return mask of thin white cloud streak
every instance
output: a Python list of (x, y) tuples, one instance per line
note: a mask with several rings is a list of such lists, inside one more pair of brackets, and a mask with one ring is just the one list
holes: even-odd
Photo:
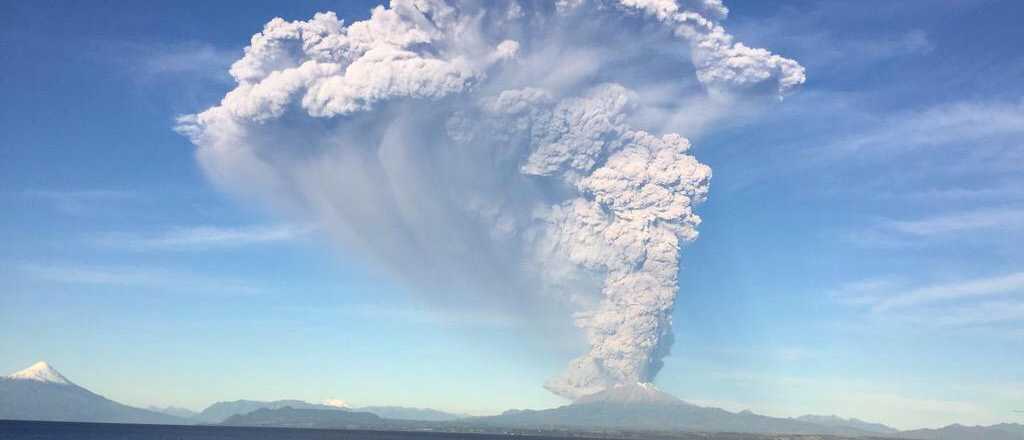
[(112, 204), (123, 203), (136, 200), (140, 197), (137, 192), (128, 190), (96, 189), (83, 189), (81, 190), (26, 190), (19, 193), (24, 197), (41, 200), (49, 204), (58, 211), (68, 215), (84, 215), (99, 210)]
[(754, 359), (761, 361), (766, 361), (776, 363), (790, 363), (805, 362), (829, 356), (826, 352), (808, 347), (779, 345), (758, 348), (750, 347), (721, 347), (712, 349), (712, 352), (718, 355), (722, 355), (730, 363), (744, 363)]
[(314, 228), (308, 225), (281, 224), (281, 225), (232, 227), (202, 226), (176, 228), (159, 234), (144, 236), (133, 234), (117, 233), (107, 234), (96, 241), (105, 246), (140, 251), (160, 250), (173, 251), (206, 250), (216, 248), (226, 248), (293, 241), (302, 238), (311, 232)]
[(126, 190), (94, 189), (87, 189), (85, 190), (27, 190), (22, 193), (26, 195), (48, 199), (67, 200), (81, 200), (85, 201), (100, 200), (115, 200), (133, 198), (137, 196), (137, 192)]
[(894, 279), (885, 278), (864, 280), (846, 284), (830, 292), (832, 297), (843, 303), (858, 305), (871, 305), (873, 311), (878, 312), (925, 305), (941, 302), (975, 298), (981, 298), (1014, 293), (1024, 293), (1024, 272), (1015, 272), (1010, 274), (935, 284), (914, 288), (908, 290), (904, 282)]
[(1007, 323), (1024, 322), (1024, 301), (1017, 301), (1008, 300), (1004, 301), (989, 301), (973, 304), (943, 308), (939, 312), (929, 311), (909, 314), (903, 318), (906, 322), (916, 325), (926, 325), (944, 327), (962, 327), (992, 325)]
[(887, 40), (885, 39), (854, 41), (853, 46), (861, 49), (861, 53), (872, 55), (876, 58), (881, 60), (885, 60), (908, 55), (929, 53), (936, 48), (925, 31), (919, 29), (915, 29), (905, 33), (895, 40)]
[[(853, 35), (841, 33), (842, 26), (828, 26), (841, 16), (844, 23), (861, 22), (868, 18), (862, 12), (837, 2), (820, 2), (797, 7), (779, 7), (772, 18), (752, 20), (741, 18), (731, 24), (735, 32), (760, 44), (772, 43), (786, 48), (786, 53), (800, 60), (817, 77), (870, 69), (876, 64), (902, 58), (927, 54), (933, 51), (935, 46), (927, 32), (921, 29), (899, 30), (884, 33), (874, 32), (863, 35)], [(873, 10), (870, 19), (875, 19), (879, 16), (893, 16), (896, 4), (883, 6), (887, 11)]]
[(142, 271), (136, 268), (107, 268), (76, 266), (58, 266), (35, 264), (24, 264), (19, 267), (20, 271), (38, 279), (62, 283), (75, 284), (89, 284), (123, 286), (143, 286), (153, 284), (161, 278), (152, 272)]
[(883, 299), (872, 308), (876, 311), (883, 311), (900, 308), (911, 307), (943, 301), (948, 301), (969, 298), (976, 298), (1020, 292), (1024, 291), (1024, 271), (1000, 276), (981, 278), (965, 281), (932, 285), (915, 289)]
[(152, 74), (198, 74), (219, 77), (225, 80), (229, 80), (228, 76), (224, 73), (241, 51), (237, 49), (229, 50), (218, 48), (208, 44), (198, 43), (151, 48), (153, 47), (141, 47), (140, 50), (145, 52), (140, 62), (144, 70)]
[(329, 313), (332, 319), (341, 319), (358, 321), (389, 322), (398, 322), (409, 325), (417, 325), (436, 328), (476, 328), (507, 329), (520, 328), (524, 325), (522, 321), (506, 314), (481, 312), (467, 313), (461, 313), (456, 311), (415, 306), (403, 304), (390, 304), (356, 303), (331, 308), (298, 306), (288, 307), (287, 311), (306, 313)]
[[(732, 191), (750, 188), (769, 180), (799, 173), (822, 179), (825, 183), (814, 190), (821, 195), (831, 197), (838, 195), (862, 198), (905, 198), (931, 192), (933, 196), (990, 198), (1005, 194), (1021, 194), (1019, 189), (1024, 185), (1019, 164), (1024, 160), (1024, 103), (989, 100), (947, 102), (907, 111), (878, 112), (865, 94), (820, 91), (799, 94), (798, 105), (783, 108), (780, 112), (765, 112), (753, 125), (758, 131), (775, 136), (758, 142), (770, 142), (774, 153), (763, 157), (766, 164), (745, 169), (724, 186)], [(949, 188), (951, 183), (963, 183), (973, 181), (970, 186)]]
[(1024, 297), (1024, 271), (1001, 275), (928, 285), (914, 288), (908, 287), (906, 282), (895, 279), (877, 279), (860, 281), (842, 286), (829, 293), (836, 301), (847, 305), (867, 307), (874, 316), (914, 325), (923, 325), (933, 327), (959, 327), (987, 325), (1015, 322), (1024, 322), (1024, 301), (1016, 299), (1017, 295)]
[(954, 187), (932, 188), (903, 192), (888, 190), (877, 191), (873, 194), (880, 199), (910, 201), (934, 203), (953, 202), (974, 202), (997, 201), (1018, 201), (1024, 199), (1024, 188), (1012, 182), (995, 186), (973, 188), (960, 186)]
[(1000, 240), (1005, 240), (1005, 234), (1024, 231), (1024, 209), (1016, 208), (984, 208), (950, 213), (946, 213), (910, 220), (885, 219), (877, 220), (872, 224), (840, 233), (845, 240), (856, 246), (871, 248), (901, 248), (927, 245), (953, 239), (963, 241), (969, 239), (984, 239), (995, 235)]
[(1024, 105), (993, 102), (971, 102), (967, 101), (943, 104), (920, 110), (887, 116), (884, 120), (878, 120), (877, 129), (857, 133), (817, 151), (824, 156), (837, 159), (855, 154), (870, 155), (903, 153), (923, 148), (952, 144), (977, 143), (1001, 137), (1015, 137), (1024, 134)]
[(890, 292), (905, 286), (905, 282), (896, 278), (887, 277), (889, 278), (873, 278), (856, 281), (844, 284), (828, 292), (829, 296), (833, 299), (842, 304), (859, 306), (872, 305), (879, 302), (885, 292)]
[(62, 284), (86, 286), (100, 286), (186, 292), (214, 292), (226, 294), (238, 294), (245, 295), (262, 293), (262, 289), (238, 280), (215, 277), (209, 277), (197, 274), (134, 266), (97, 266), (26, 263), (16, 266), (17, 270), (23, 274), (40, 281)]
[(88, 49), (85, 53), (96, 59), (104, 60), (119, 69), (131, 74), (131, 80), (142, 81), (157, 79), (197, 79), (217, 83), (230, 83), (230, 77), (226, 72), (228, 68), (241, 52), (241, 47), (231, 48), (218, 47), (208, 43), (195, 41), (187, 42), (163, 43), (99, 39), (88, 42)]
[(1024, 228), (1024, 209), (988, 209), (970, 212), (949, 214), (925, 218), (917, 220), (891, 220), (883, 223), (883, 228), (905, 234), (924, 237), (942, 235), (986, 229), (1017, 229)]

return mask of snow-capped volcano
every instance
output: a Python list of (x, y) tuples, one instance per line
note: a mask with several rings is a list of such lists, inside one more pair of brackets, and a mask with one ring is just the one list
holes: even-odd
[(29, 380), (47, 383), (52, 383), (66, 385), (75, 385), (59, 372), (47, 363), (42, 361), (34, 364), (30, 367), (7, 376), (8, 379), (25, 380)]
[(35, 420), (114, 423), (142, 423), (175, 424), (182, 423), (183, 419), (121, 404), (94, 393), (70, 381), (46, 362), (38, 362), (28, 368), (10, 375), (0, 377), (0, 420)]
[(648, 383), (635, 383), (637, 384), (622, 385), (616, 386), (597, 393), (581, 397), (574, 402), (574, 404), (586, 404), (600, 402), (608, 402), (628, 404), (686, 404), (683, 401), (669, 394), (659, 390), (652, 384)]

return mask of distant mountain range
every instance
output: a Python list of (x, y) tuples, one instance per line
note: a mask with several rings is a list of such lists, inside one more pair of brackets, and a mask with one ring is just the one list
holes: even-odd
[(374, 406), (351, 408), (343, 408), (327, 405), (310, 403), (298, 400), (259, 401), (245, 400), (239, 400), (230, 402), (218, 402), (205, 409), (193, 418), (194, 420), (204, 423), (220, 423), (225, 421), (231, 416), (247, 414), (260, 409), (278, 409), (285, 408), (318, 410), (351, 411), (371, 413), (383, 418), (398, 420), (449, 421), (465, 417), (465, 416), (432, 409), (395, 406)]
[(929, 440), (1024, 440), (1024, 424), (1004, 423), (990, 426), (967, 426), (956, 424), (937, 429), (923, 429), (908, 431), (903, 431), (898, 434), (899, 438)]
[(178, 424), (187, 423), (184, 419), (161, 413), (132, 407), (115, 402), (79, 386), (71, 382), (45, 362), (39, 362), (26, 369), (0, 379), (0, 419), (126, 423), (157, 424)]
[(389, 406), (350, 408), (310, 403), (298, 400), (218, 402), (198, 413), (175, 407), (141, 409), (117, 403), (73, 383), (44, 361), (0, 379), (0, 419), (159, 424), (221, 424), (233, 426), (256, 426), (396, 430), (424, 430), (462, 432), (499, 432), (576, 431), (592, 433), (609, 432), (725, 432), (759, 434), (809, 434), (867, 438), (896, 438), (926, 440), (1024, 440), (1024, 425), (1007, 423), (989, 426), (950, 425), (942, 428), (899, 431), (885, 425), (834, 416), (808, 415), (795, 418), (781, 418), (759, 415), (749, 411), (735, 412), (694, 405), (662, 392), (647, 383), (615, 387), (580, 399), (569, 405), (543, 410), (511, 410), (496, 416), (472, 417), (430, 409)]
[[(718, 409), (697, 407), (680, 401), (674, 403), (662, 402), (676, 409), (663, 408), (653, 411), (650, 403), (630, 403), (640, 405), (643, 409), (627, 413), (627, 417), (639, 418), (641, 422), (632, 421), (624, 424), (615, 421), (624, 416), (622, 410), (609, 410), (606, 400), (599, 403), (593, 400), (546, 411), (511, 411), (500, 416), (471, 418), (450, 422), (429, 422), (387, 419), (368, 412), (339, 410), (282, 408), (274, 409), (261, 409), (247, 414), (232, 416), (221, 424), (226, 426), (382, 430), (420, 430), (460, 432), (545, 433), (553, 435), (573, 431), (584, 434), (621, 436), (635, 438), (692, 438), (684, 432), (730, 432), (735, 439), (869, 439), (972, 440), (1024, 440), (1024, 424), (1001, 424), (987, 427), (952, 425), (943, 428), (898, 432), (881, 433), (845, 426), (851, 424), (874, 430), (894, 430), (883, 425), (832, 416), (805, 416), (794, 419), (781, 419), (757, 415), (748, 411), (733, 413)], [(516, 415), (529, 414), (528, 420), (496, 420), (510, 414)], [(835, 425), (839, 429), (829, 430), (823, 425), (804, 420), (814, 420)], [(663, 415), (670, 413), (681, 418), (684, 423), (675, 423)], [(731, 426), (731, 428), (697, 429), (702, 424), (709, 426)], [(567, 415), (575, 417), (578, 422), (565, 422)], [(701, 435), (693, 438), (721, 438), (717, 436)], [(547, 413), (543, 420), (538, 419), (537, 413)], [(701, 417), (707, 417), (703, 422), (693, 423)], [(603, 417), (608, 417), (612, 421), (599, 421)], [(549, 423), (558, 417), (558, 423)], [(562, 410), (568, 407), (574, 411)]]
[(450, 421), (470, 417), (467, 415), (457, 414), (426, 408), (418, 408), (395, 406), (369, 406), (352, 408), (351, 411), (359, 411), (371, 413), (387, 419), (402, 420), (437, 421)]
[(318, 409), (285, 407), (275, 409), (263, 408), (244, 414), (231, 416), (220, 424), (227, 426), (307, 428), (324, 429), (370, 429), (379, 428), (385, 424), (384, 419), (372, 413), (342, 410), (337, 408), (331, 409)]
[(243, 400), (216, 403), (197, 413), (187, 409), (172, 407), (152, 407), (141, 409), (121, 404), (94, 393), (73, 383), (46, 362), (39, 362), (24, 370), (0, 378), (0, 419), (162, 424), (216, 424), (224, 422), (233, 416), (247, 414), (264, 409), (328, 410), (333, 411), (370, 413), (376, 417), (397, 420), (443, 421), (456, 420), (464, 416), (431, 409), (394, 406), (376, 406), (361, 408), (342, 408), (296, 400), (259, 401)]
[(645, 431), (688, 431), (760, 433), (819, 434), (853, 436), (863, 436), (877, 433), (847, 426), (830, 426), (794, 419), (767, 417), (747, 411), (736, 413), (717, 408), (702, 407), (685, 402), (658, 390), (651, 385), (637, 384), (616, 387), (579, 399), (572, 404), (545, 410), (511, 410), (497, 416), (471, 418), (468, 422), (493, 426), (534, 427), (550, 429), (563, 428), (592, 429), (625, 429)]
[(228, 402), (217, 402), (208, 407), (192, 418), (197, 422), (214, 424), (224, 422), (229, 418), (236, 415), (241, 415), (264, 409), (277, 409), (289, 407), (296, 409), (312, 409), (337, 410), (340, 408), (325, 405), (313, 404), (298, 400), (259, 401), (245, 400), (239, 400)]
[(854, 418), (847, 419), (832, 415), (827, 416), (817, 415), (803, 415), (805, 416), (796, 417), (795, 420), (812, 423), (824, 426), (843, 428), (851, 428), (870, 433), (885, 434), (893, 434), (900, 431), (884, 424), (867, 422)]
[(184, 419), (189, 419), (194, 417), (199, 414), (194, 411), (184, 408), (169, 406), (165, 407), (149, 406), (145, 409), (155, 412), (169, 415), (177, 417)]

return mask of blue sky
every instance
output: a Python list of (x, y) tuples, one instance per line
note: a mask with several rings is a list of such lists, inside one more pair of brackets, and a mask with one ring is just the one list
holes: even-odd
[[(476, 413), (562, 404), (539, 385), (579, 352), (578, 341), (522, 338), (522, 323), (484, 314), (452, 314), (431, 307), (408, 289), (378, 274), (353, 254), (325, 245), (318, 231), (217, 191), (197, 166), (192, 143), (172, 130), (177, 116), (210, 107), (233, 85), (225, 70), (269, 18), (304, 19), (328, 9), (349, 21), (365, 18), (374, 2), (219, 2), (189, 9), (177, 4), (90, 3), (88, 8), (56, 2), (6, 3), (0, 7), (0, 88), (5, 104), (0, 111), (0, 300), (0, 370), (13, 371), (47, 359), (72, 380), (116, 400), (138, 405), (173, 405), (199, 409), (216, 400), (297, 398), (316, 401), (337, 397), (357, 405), (398, 404)], [(1024, 9), (1013, 1), (965, 1), (881, 3), (731, 1), (727, 26), (740, 40), (798, 60), (807, 68), (807, 84), (781, 102), (753, 102), (689, 128), (695, 156), (715, 171), (711, 197), (699, 208), (701, 237), (684, 251), (675, 319), (676, 344), (656, 384), (685, 400), (770, 414), (836, 413), (908, 427), (1021, 420), (1024, 354), (1024, 117), (1024, 30), (1014, 22)]]

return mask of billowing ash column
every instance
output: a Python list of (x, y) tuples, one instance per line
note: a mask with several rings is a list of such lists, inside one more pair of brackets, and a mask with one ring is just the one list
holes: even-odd
[[(576, 324), (585, 331), (591, 348), (587, 354), (573, 361), (562, 375), (549, 381), (545, 386), (555, 393), (574, 399), (615, 385), (652, 382), (672, 344), (671, 317), (676, 293), (680, 243), (696, 239), (699, 220), (692, 207), (706, 198), (712, 170), (687, 153), (691, 144), (676, 133), (658, 137), (625, 125), (631, 94), (619, 85), (602, 85), (592, 90), (585, 98), (565, 101), (549, 113), (540, 111), (541, 128), (532, 128), (535, 141), (522, 171), (531, 175), (559, 177), (578, 194), (544, 211), (545, 228), (537, 245), (546, 260), (567, 260), (578, 267), (603, 276), (603, 285), (597, 306), (577, 313)], [(536, 110), (540, 105), (536, 102), (529, 106), (510, 106)], [(556, 272), (549, 279), (558, 281), (563, 274)]]

